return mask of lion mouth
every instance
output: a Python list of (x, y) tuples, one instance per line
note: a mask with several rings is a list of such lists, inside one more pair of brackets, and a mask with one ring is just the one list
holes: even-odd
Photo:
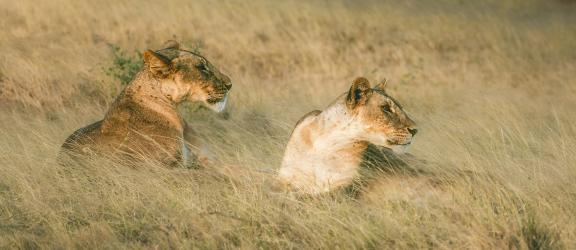
[(387, 141), (389, 145), (400, 146), (407, 146), (411, 144), (412, 143), (411, 141), (404, 143), (396, 142), (398, 141), (387, 140)]
[(213, 105), (218, 103), (221, 102), (226, 99), (227, 95), (223, 94), (225, 95), (223, 95), (219, 97), (213, 97), (206, 100), (208, 103)]

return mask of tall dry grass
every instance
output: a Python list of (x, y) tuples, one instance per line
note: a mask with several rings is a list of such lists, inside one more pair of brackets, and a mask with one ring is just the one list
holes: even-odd
[[(0, 0), (0, 231), (0, 248), (425, 248), (576, 248), (576, 111), (576, 7), (565, 1), (401, 1), (179, 1), (16, 1)], [(234, 80), (228, 119), (189, 105), (181, 110), (211, 146), (221, 164), (202, 170), (166, 169), (149, 162), (133, 170), (110, 160), (62, 167), (54, 162), (60, 142), (76, 128), (100, 119), (121, 87), (119, 81), (105, 73), (113, 61), (110, 45), (118, 46), (130, 55), (174, 38), (189, 48), (197, 47)], [(317, 198), (298, 198), (270, 191), (271, 175), (279, 166), (285, 143), (296, 120), (307, 111), (324, 107), (346, 89), (355, 76), (365, 76), (374, 81), (390, 78), (390, 91), (418, 123), (421, 131), (411, 153), (419, 160), (398, 166), (376, 162), (377, 168), (362, 168), (362, 180), (369, 180), (365, 191), (357, 197), (343, 191)], [(400, 170), (414, 168), (419, 175)]]

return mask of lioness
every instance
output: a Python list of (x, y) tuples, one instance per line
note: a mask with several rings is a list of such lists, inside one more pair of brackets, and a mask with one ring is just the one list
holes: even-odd
[[(194, 152), (201, 148), (191, 129), (179, 115), (177, 111), (178, 104), (187, 101), (199, 101), (217, 112), (222, 111), (226, 104), (228, 93), (232, 85), (229, 77), (221, 73), (204, 57), (196, 53), (180, 49), (178, 43), (174, 41), (167, 41), (162, 49), (156, 51), (148, 50), (144, 52), (144, 66), (118, 96), (109, 109), (103, 120), (94, 123), (79, 129), (67, 138), (61, 148), (61, 154), (80, 156), (88, 154), (108, 154), (112, 153), (132, 156), (141, 155), (167, 165), (173, 166), (179, 164), (189, 165), (194, 164), (198, 152)], [(186, 143), (193, 145), (190, 149)]]
[(370, 143), (380, 146), (388, 147), (397, 153), (402, 153), (407, 150), (417, 132), (415, 122), (411, 120), (398, 103), (384, 92), (385, 82), (371, 89), (368, 79), (358, 77), (353, 83), (348, 93), (341, 96), (324, 111), (312, 111), (298, 121), (288, 142), (278, 177), (281, 183), (300, 192), (310, 194), (317, 194), (330, 191), (351, 184), (357, 173), (362, 160), (362, 155)]

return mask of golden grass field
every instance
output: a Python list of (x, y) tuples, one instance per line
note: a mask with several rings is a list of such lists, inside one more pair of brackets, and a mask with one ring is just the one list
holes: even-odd
[[(336, 249), (436, 248), (445, 249), (574, 249), (576, 243), (576, 5), (568, 1), (522, 0), (448, 1), (349, 1), (207, 1), (143, 1), (0, 0), (0, 248), (107, 248)], [(197, 48), (234, 81), (227, 118), (189, 104), (181, 109), (218, 157), (218, 165), (200, 169), (169, 169), (150, 163), (132, 169), (111, 161), (95, 162), (82, 166), (56, 164), (56, 155), (63, 140), (77, 128), (101, 119), (121, 87), (120, 81), (106, 73), (113, 64), (112, 44), (124, 51), (126, 57), (138, 58), (136, 51), (158, 48), (167, 39), (178, 39), (186, 48)], [(310, 110), (321, 109), (346, 90), (356, 76), (365, 76), (374, 82), (389, 78), (389, 93), (399, 101), (418, 124), (420, 131), (411, 152), (415, 159), (403, 165), (375, 161), (376, 168), (363, 167), (361, 179), (368, 183), (358, 196), (343, 191), (316, 198), (304, 198), (271, 191), (272, 174), (279, 168), (284, 147), (295, 121)], [(417, 175), (403, 169), (417, 169)]]

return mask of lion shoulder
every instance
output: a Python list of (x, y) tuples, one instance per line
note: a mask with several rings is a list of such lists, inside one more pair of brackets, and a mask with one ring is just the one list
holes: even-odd
[(291, 134), (292, 134), (297, 127), (304, 121), (309, 118), (317, 116), (323, 112), (320, 110), (314, 110), (306, 114), (297, 121)]
[(315, 110), (313, 111), (312, 111), (306, 114), (297, 121), (295, 127), (296, 127), (300, 124), (305, 120), (308, 118), (315, 116), (317, 116), (321, 113), (323, 112), (320, 110)]

